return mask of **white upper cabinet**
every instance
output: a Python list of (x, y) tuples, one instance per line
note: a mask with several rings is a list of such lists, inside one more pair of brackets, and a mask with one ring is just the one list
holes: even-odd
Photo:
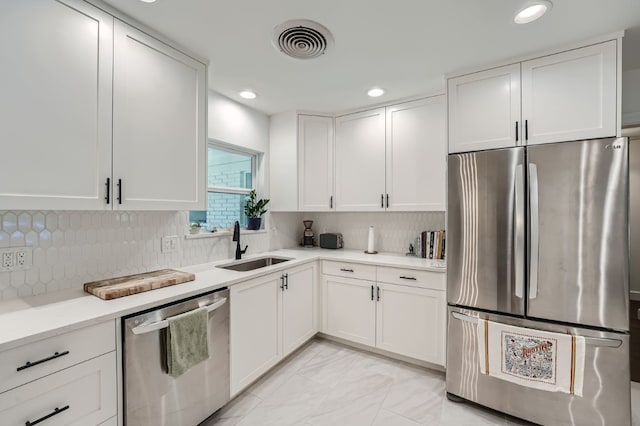
[(114, 207), (122, 209), (166, 210), (205, 209), (206, 123), (206, 69), (205, 65), (120, 21), (116, 21), (114, 35), (114, 86), (113, 149)]
[(336, 189), (335, 206), (337, 211), (384, 211), (385, 179), (385, 108), (376, 109), (343, 116), (335, 118), (336, 134)]
[(449, 142), (449, 153), (472, 151), (516, 146), (519, 139), (519, 133), (520, 109), (520, 64), (518, 63), (449, 79), (448, 84)]
[(98, 210), (112, 208), (106, 204), (106, 180), (111, 174), (111, 120), (112, 42), (113, 20), (111, 16), (84, 2), (71, 0), (42, 0), (38, 1), (4, 1), (0, 3), (0, 51), (2, 55), (0, 70), (0, 136), (3, 160), (0, 169), (0, 209), (87, 209)]
[(446, 131), (446, 107), (445, 96), (442, 95), (392, 106), (386, 108), (386, 192), (389, 198), (384, 200), (387, 211), (425, 211), (430, 210), (445, 211)]
[(334, 209), (334, 133), (333, 118), (327, 117), (304, 115), (298, 115), (298, 161), (299, 169), (298, 173), (299, 179), (298, 187), (299, 191), (299, 211), (326, 211)]
[(522, 63), (522, 116), (526, 126), (526, 144), (536, 144), (614, 136), (617, 132), (616, 108), (617, 102), (617, 41), (613, 40), (607, 42), (527, 61)]
[(449, 152), (452, 153), (518, 146), (616, 136), (619, 132), (620, 102), (618, 83), (619, 60), (618, 56), (619, 40), (615, 39), (500, 67), (448, 79), (448, 94)]

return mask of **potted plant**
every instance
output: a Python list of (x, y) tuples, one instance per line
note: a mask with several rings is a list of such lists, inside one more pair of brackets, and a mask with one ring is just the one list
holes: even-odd
[(268, 210), (264, 207), (269, 203), (270, 199), (262, 199), (256, 200), (257, 196), (255, 190), (252, 190), (249, 194), (249, 198), (246, 202), (244, 207), (244, 211), (248, 219), (247, 229), (252, 230), (256, 230), (260, 229), (261, 223), (261, 216)]

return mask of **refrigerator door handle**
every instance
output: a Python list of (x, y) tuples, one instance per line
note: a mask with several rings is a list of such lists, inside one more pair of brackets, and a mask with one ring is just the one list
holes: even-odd
[(524, 217), (524, 175), (523, 164), (516, 165), (515, 184), (515, 198), (514, 202), (515, 206), (515, 214), (513, 231), (515, 260), (514, 258), (515, 270), (515, 296), (520, 299), (523, 298), (524, 286), (524, 246), (525, 242)]
[(530, 222), (530, 265), (529, 288), (529, 299), (536, 299), (538, 291), (539, 243), (539, 211), (538, 188), (538, 180), (537, 165), (533, 163), (529, 163), (529, 170)]
[[(585, 343), (591, 346), (604, 347), (617, 348), (622, 345), (622, 340), (616, 339), (605, 338), (591, 337), (585, 337)], [(451, 316), (456, 319), (467, 322), (477, 324), (480, 318), (467, 315), (457, 312), (451, 312)]]

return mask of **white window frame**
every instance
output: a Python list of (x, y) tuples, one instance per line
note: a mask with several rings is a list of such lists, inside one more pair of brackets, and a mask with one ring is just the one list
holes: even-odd
[[(209, 185), (208, 164), (207, 160), (207, 199), (210, 192), (221, 193), (247, 195), (253, 190), (257, 190), (257, 164), (259, 160), (259, 153), (248, 149), (244, 149), (241, 147), (231, 145), (215, 140), (209, 140), (207, 143), (207, 159), (208, 157), (208, 149), (211, 148), (237, 154), (245, 155), (251, 157), (252, 166), (251, 167), (252, 183), (251, 188), (230, 187), (224, 186)], [(209, 208), (207, 202), (207, 212)]]

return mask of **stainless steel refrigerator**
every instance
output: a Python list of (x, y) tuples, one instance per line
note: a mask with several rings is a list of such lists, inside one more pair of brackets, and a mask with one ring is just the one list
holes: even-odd
[[(448, 336), (447, 345), (446, 386), (450, 398), (460, 397), (536, 423), (548, 425), (629, 425), (631, 421), (628, 318), (629, 292), (628, 141), (624, 138), (568, 142), (448, 155), (447, 264)], [(481, 374), (478, 366), (477, 319), (483, 319), (532, 329), (585, 336), (585, 357), (583, 397), (534, 389)]]

